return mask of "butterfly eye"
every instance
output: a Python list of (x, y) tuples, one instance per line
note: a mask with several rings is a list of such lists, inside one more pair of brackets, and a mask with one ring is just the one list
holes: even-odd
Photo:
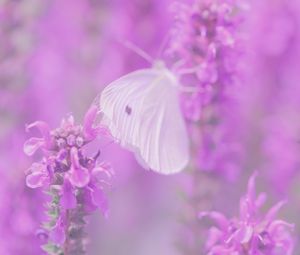
[(130, 115), (132, 111), (131, 107), (130, 107), (127, 105), (125, 109), (125, 112), (129, 115)]

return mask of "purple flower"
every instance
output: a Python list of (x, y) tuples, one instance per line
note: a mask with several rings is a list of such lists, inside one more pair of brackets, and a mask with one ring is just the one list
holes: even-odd
[[(84, 239), (84, 227), (86, 223), (85, 217), (90, 213), (99, 208), (107, 217), (108, 209), (108, 204), (104, 190), (106, 186), (110, 186), (111, 180), (113, 176), (113, 172), (109, 164), (102, 162), (98, 163), (99, 152), (93, 157), (89, 157), (85, 155), (84, 146), (96, 139), (100, 135), (110, 135), (104, 128), (94, 125), (97, 114), (97, 109), (93, 105), (86, 113), (83, 126), (75, 124), (73, 116), (69, 115), (67, 118), (62, 120), (60, 127), (51, 131), (46, 123), (39, 121), (27, 126), (27, 130), (36, 126), (42, 134), (41, 138), (31, 138), (24, 144), (24, 152), (28, 155), (33, 155), (38, 149), (42, 149), (43, 159), (39, 162), (33, 163), (26, 173), (26, 184), (31, 188), (36, 188), (40, 187), (46, 189), (52, 197), (51, 202), (47, 204), (49, 218), (45, 225), (45, 234), (49, 236), (48, 243), (43, 247), (46, 251), (59, 249), (62, 253), (67, 246), (73, 246), (85, 248), (86, 241)], [(74, 239), (74, 230), (78, 240)]]
[(291, 235), (291, 230), (293, 229), (293, 225), (281, 220), (277, 219), (277, 214), (280, 209), (285, 203), (284, 201), (279, 202), (269, 209), (265, 215), (261, 215), (260, 210), (266, 199), (266, 195), (262, 193), (256, 196), (255, 189), (255, 183), (256, 173), (249, 180), (247, 193), (240, 201), (240, 214), (239, 218), (228, 219), (221, 213), (213, 211), (209, 212), (200, 212), (200, 218), (208, 216), (216, 222), (217, 226), (209, 228), (209, 234), (206, 243), (207, 254), (212, 255), (233, 255), (231, 254), (242, 255), (247, 254), (251, 255), (262, 254), (271, 255), (292, 254), (294, 246), (294, 241)]
[(93, 170), (91, 166), (95, 164), (96, 159), (91, 159), (84, 156), (81, 149), (88, 143), (95, 139), (99, 134), (106, 135), (109, 133), (103, 128), (98, 126), (94, 126), (94, 122), (96, 117), (96, 107), (92, 106), (85, 116), (84, 126), (74, 125), (74, 119), (72, 115), (62, 120), (60, 127), (52, 131), (46, 123), (41, 121), (37, 121), (27, 126), (27, 130), (36, 126), (43, 136), (40, 138), (33, 137), (24, 143), (24, 152), (28, 155), (32, 155), (39, 149), (43, 149), (44, 157), (41, 162), (35, 163), (28, 169), (26, 181), (28, 186), (33, 188), (45, 186), (49, 185), (51, 180), (55, 183), (60, 182), (60, 178), (67, 178), (73, 187), (77, 187), (81, 188), (88, 185), (90, 179), (90, 175)]

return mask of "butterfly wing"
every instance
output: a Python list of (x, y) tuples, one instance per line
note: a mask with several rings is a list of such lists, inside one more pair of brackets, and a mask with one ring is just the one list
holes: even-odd
[(136, 71), (124, 76), (108, 85), (101, 94), (100, 101), (100, 108), (104, 115), (103, 121), (108, 127), (115, 138), (118, 139), (121, 145), (134, 151), (137, 159), (145, 166), (155, 171), (165, 174), (174, 173), (180, 171), (187, 165), (189, 158), (189, 143), (184, 120), (181, 113), (178, 96), (178, 85), (175, 76), (166, 69), (162, 70), (158, 70), (154, 69), (145, 69)]

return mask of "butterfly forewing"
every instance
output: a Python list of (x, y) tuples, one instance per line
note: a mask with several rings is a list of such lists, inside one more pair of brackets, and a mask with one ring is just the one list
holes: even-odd
[(189, 143), (184, 121), (180, 109), (178, 95), (178, 85), (175, 76), (166, 69), (153, 69), (145, 69), (136, 71), (124, 76), (108, 85), (103, 91), (100, 97), (100, 108), (104, 115), (103, 122), (110, 130), (113, 136), (125, 147), (135, 152), (137, 159), (145, 166), (155, 171), (166, 174), (178, 172), (185, 167), (189, 159)]

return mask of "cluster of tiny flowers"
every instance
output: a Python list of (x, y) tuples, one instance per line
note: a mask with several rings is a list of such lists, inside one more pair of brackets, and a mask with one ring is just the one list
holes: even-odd
[(226, 0), (211, 0), (199, 1), (195, 0), (194, 5), (179, 4), (176, 10), (177, 18), (169, 51), (176, 62), (184, 65), (177, 71), (185, 75), (180, 76), (183, 84), (196, 89), (193, 93), (185, 93), (182, 97), (182, 108), (187, 120), (198, 125), (198, 130), (201, 134), (202, 139), (195, 139), (200, 142), (194, 144), (197, 167), (202, 170), (217, 173), (224, 176), (228, 179), (235, 179), (238, 173), (236, 162), (241, 155), (236, 156), (237, 153), (241, 153), (237, 138), (239, 133), (232, 133), (238, 123), (237, 102), (236, 98), (239, 93), (240, 84), (239, 80), (240, 58), (243, 52), (242, 46), (243, 42), (240, 27), (244, 18), (242, 5), (236, 1)]
[(87, 157), (84, 152), (83, 148), (98, 136), (107, 134), (105, 129), (93, 126), (97, 113), (96, 106), (92, 106), (86, 113), (83, 126), (74, 124), (74, 119), (72, 115), (63, 120), (60, 127), (51, 131), (46, 122), (38, 121), (27, 126), (27, 129), (34, 127), (38, 128), (42, 135), (42, 138), (33, 137), (26, 141), (24, 146), (24, 150), (27, 155), (31, 156), (40, 148), (43, 152), (43, 156), (42, 161), (33, 163), (27, 172), (26, 182), (27, 186), (34, 188), (43, 187), (51, 195), (52, 199), (47, 205), (49, 219), (38, 233), (40, 237), (46, 240), (46, 244), (42, 247), (50, 254), (62, 254), (66, 255), (71, 254), (85, 254), (86, 244), (87, 240), (85, 230), (86, 221), (85, 217), (99, 207), (106, 216), (108, 210), (107, 201), (104, 192), (105, 185), (110, 185), (113, 172), (109, 164), (103, 162), (98, 164), (99, 151), (94, 157)]
[(199, 91), (186, 96), (183, 105), (187, 118), (196, 121), (200, 119), (202, 108), (219, 99), (220, 95), (227, 86), (233, 87), (234, 81), (234, 74), (236, 67), (236, 58), (238, 50), (237, 29), (237, 24), (239, 21), (239, 17), (236, 13), (237, 6), (234, 1), (222, 0), (206, 0), (204, 1), (196, 1), (192, 7), (188, 5), (182, 4), (175, 5), (176, 8), (177, 24), (173, 30), (173, 39), (169, 51), (173, 54), (175, 59), (179, 60), (183, 63), (185, 68), (191, 68), (195, 70), (187, 79), (189, 87), (192, 85), (200, 89)]
[(200, 213), (200, 218), (207, 216), (211, 218), (217, 223), (217, 227), (212, 227), (211, 226), (206, 244), (207, 254), (212, 255), (289, 255), (293, 253), (294, 244), (291, 232), (294, 226), (282, 220), (276, 218), (278, 212), (285, 202), (282, 201), (271, 207), (265, 215), (260, 215), (260, 209), (266, 200), (266, 196), (263, 192), (256, 197), (255, 188), (255, 183), (256, 173), (249, 179), (248, 186), (248, 190), (245, 196), (240, 201), (240, 218), (227, 219), (222, 213), (214, 211)]

